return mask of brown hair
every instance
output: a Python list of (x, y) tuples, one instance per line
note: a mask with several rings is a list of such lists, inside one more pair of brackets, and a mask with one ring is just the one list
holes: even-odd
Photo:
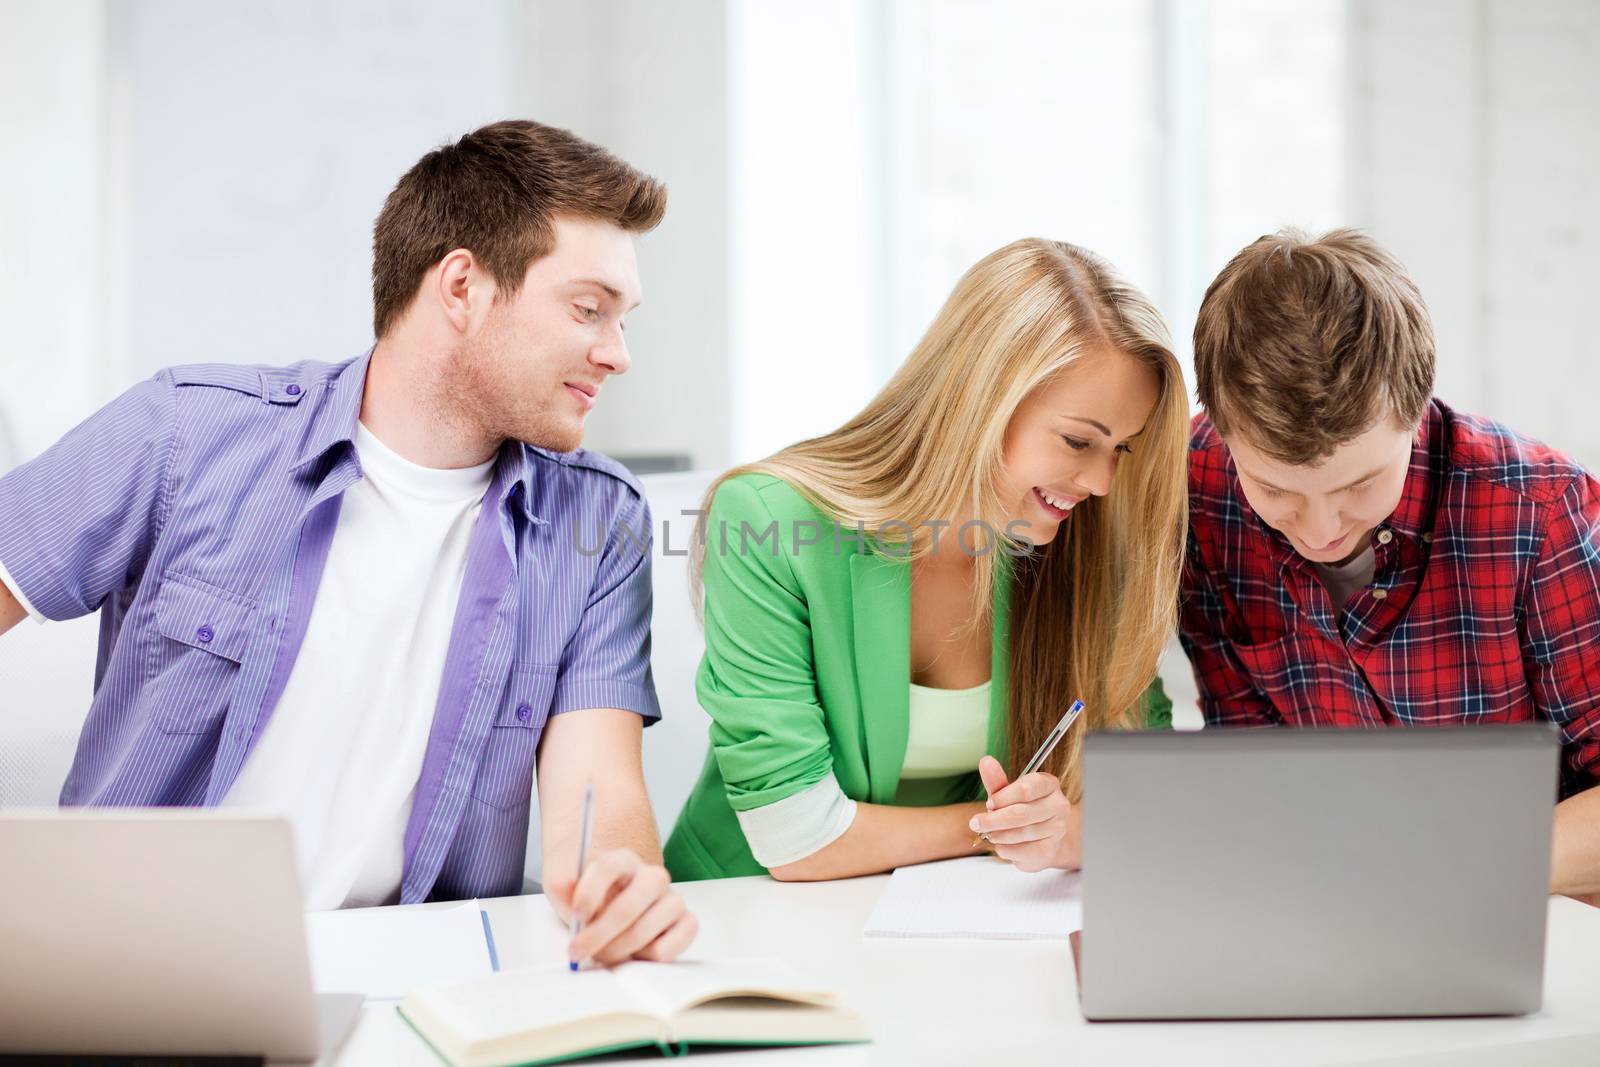
[(560, 129), (521, 119), (490, 124), (425, 154), (400, 180), (386, 200), (373, 231), (374, 330), (379, 339), (405, 313), (427, 271), (456, 248), (469, 249), (495, 279), (501, 296), (513, 295), (520, 288), (529, 264), (553, 250), (553, 216), (567, 215), (610, 222), (633, 234), (648, 231), (660, 222), (666, 209), (666, 187), (598, 146)]
[(1294, 229), (1259, 238), (1236, 255), (1211, 284), (1200, 308), (1193, 338), (1198, 397), (1219, 433), (1237, 433), (1269, 456), (1291, 465), (1316, 465), (1388, 414), (1402, 428), (1416, 427), (1434, 388), (1435, 354), (1430, 319), (1420, 294), (1398, 261), (1360, 231), (1340, 228), (1313, 239)]

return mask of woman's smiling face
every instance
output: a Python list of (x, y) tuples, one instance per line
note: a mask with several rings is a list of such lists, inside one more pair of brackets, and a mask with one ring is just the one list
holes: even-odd
[(1077, 504), (1090, 496), (1103, 496), (1110, 492), (1120, 456), (1132, 451), (1159, 398), (1160, 380), (1156, 370), (1119, 349), (1104, 347), (1086, 351), (1023, 401), (1008, 424), (1005, 436), (1001, 499), (1011, 533), (1037, 544), (1049, 543)]

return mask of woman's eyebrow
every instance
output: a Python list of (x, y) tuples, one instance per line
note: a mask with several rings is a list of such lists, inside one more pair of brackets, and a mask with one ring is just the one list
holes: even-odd
[(1081, 416), (1071, 415), (1064, 415), (1060, 417), (1089, 424), (1099, 430), (1103, 435), (1108, 437), (1112, 436), (1112, 432), (1108, 427), (1096, 420)]
[[(1111, 437), (1113, 433), (1108, 427), (1096, 420), (1087, 417), (1071, 415), (1060, 415), (1061, 418), (1082, 422), (1092, 426), (1099, 430), (1104, 436)], [(1133, 440), (1141, 436), (1146, 428), (1142, 426), (1140, 430), (1128, 436), (1125, 440)]]

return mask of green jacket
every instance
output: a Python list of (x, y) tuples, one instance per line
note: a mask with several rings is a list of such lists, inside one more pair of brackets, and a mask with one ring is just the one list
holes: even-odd
[[(841, 530), (789, 484), (768, 474), (732, 478), (718, 489), (707, 519), (705, 586), (705, 653), (697, 673), (697, 698), (712, 718), (710, 754), (665, 847), (666, 864), (676, 880), (762, 874), (734, 814), (788, 798), (832, 773), (848, 798), (879, 804), (895, 802), (908, 736), (910, 665), (910, 569), (902, 559), (876, 553), (869, 534), (863, 545), (852, 529)], [(988, 751), (1003, 758), (1006, 751), (1006, 582), (997, 582)], [(1149, 727), (1170, 727), (1171, 706), (1157, 678), (1145, 697)], [(959, 795), (927, 799), (929, 803), (976, 799), (983, 794), (975, 771), (958, 782)]]

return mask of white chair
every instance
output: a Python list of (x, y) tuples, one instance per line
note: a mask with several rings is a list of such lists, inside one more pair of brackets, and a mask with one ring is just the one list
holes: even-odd
[(25, 619), (0, 639), (0, 806), (55, 806), (68, 770), (91, 697), (98, 632), (98, 616), (91, 616), (69, 622), (39, 625)]
[(662, 709), (662, 718), (644, 732), (643, 761), (646, 783), (664, 841), (702, 768), (708, 746), (709, 716), (698, 704), (694, 681), (703, 649), (703, 637), (690, 595), (687, 551), (693, 540), (696, 517), (689, 513), (699, 508), (704, 493), (716, 476), (710, 472), (686, 472), (645, 476), (640, 479), (651, 507), (655, 533), (652, 550), (654, 603), (651, 660), (653, 675)]

